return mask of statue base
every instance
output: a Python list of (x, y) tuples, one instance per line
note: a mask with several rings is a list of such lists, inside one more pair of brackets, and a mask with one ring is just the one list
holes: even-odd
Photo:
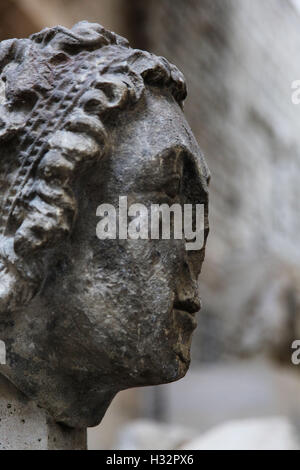
[(29, 400), (20, 392), (4, 377), (0, 375), (0, 450), (87, 450), (87, 434), (86, 429), (73, 429), (57, 423), (41, 408), (35, 403)]

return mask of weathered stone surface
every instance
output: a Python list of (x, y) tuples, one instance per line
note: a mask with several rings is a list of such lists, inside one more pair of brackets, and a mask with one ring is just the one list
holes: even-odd
[(118, 206), (119, 196), (127, 196), (129, 202), (142, 203), (148, 207), (154, 203), (205, 204), (205, 241), (208, 231), (207, 211), (209, 171), (182, 111), (182, 103), (186, 95), (185, 81), (181, 73), (164, 59), (129, 47), (126, 40), (95, 24), (81, 22), (69, 30), (59, 27), (44, 30), (28, 39), (4, 41), (0, 45), (0, 101), (2, 125), (0, 131), (1, 158), (0, 163), (0, 337), (7, 346), (7, 363), (0, 370), (18, 389), (49, 412), (54, 420), (72, 427), (81, 428), (98, 424), (117, 391), (132, 387), (170, 382), (182, 377), (189, 367), (191, 336), (195, 323), (194, 315), (200, 308), (197, 280), (204, 257), (205, 244), (200, 251), (186, 252), (184, 240), (99, 240), (96, 235), (96, 209), (102, 202)]

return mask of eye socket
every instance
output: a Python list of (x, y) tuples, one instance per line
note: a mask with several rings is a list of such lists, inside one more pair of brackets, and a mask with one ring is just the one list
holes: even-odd
[(165, 185), (165, 189), (164, 187), (165, 192), (169, 197), (174, 198), (180, 193), (181, 183), (181, 179), (179, 175), (176, 175), (169, 179), (168, 180)]

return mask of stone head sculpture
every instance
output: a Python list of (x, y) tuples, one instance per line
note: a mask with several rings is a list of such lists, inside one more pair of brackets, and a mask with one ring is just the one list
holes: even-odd
[[(130, 48), (126, 40), (96, 24), (81, 22), (69, 30), (62, 27), (47, 29), (26, 39), (4, 41), (0, 45), (0, 336), (7, 346), (7, 362), (0, 370), (15, 386), (46, 409), (58, 421), (73, 427), (93, 426), (99, 423), (114, 395), (122, 389), (170, 382), (183, 377), (188, 368), (191, 337), (195, 324), (195, 314), (200, 308), (197, 289), (197, 280), (204, 257), (205, 242), (208, 231), (207, 213), (209, 172), (182, 111), (186, 90), (183, 75), (163, 58)], [(97, 208), (102, 202), (117, 206), (120, 195), (138, 203), (148, 204), (199, 203), (205, 206), (205, 233), (203, 248), (188, 252), (182, 239), (129, 240), (101, 240), (96, 236)]]

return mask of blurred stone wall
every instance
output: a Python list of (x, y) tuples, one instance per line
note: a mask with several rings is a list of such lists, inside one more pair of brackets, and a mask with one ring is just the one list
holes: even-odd
[(224, 0), (151, 0), (142, 3), (137, 0), (130, 5), (135, 10), (130, 16), (136, 27), (130, 29), (133, 43), (166, 57), (184, 71), (188, 85), (189, 95), (185, 109), (189, 121), (206, 156), (212, 174), (210, 214), (211, 228), (206, 260), (200, 283), (204, 306), (194, 344), (193, 359), (211, 362), (228, 357), (266, 352), (277, 359), (289, 362), (291, 340), (299, 336), (300, 252), (299, 234), (300, 228), (299, 206), (300, 192), (300, 135), (299, 128), (300, 106), (293, 105), (291, 99), (291, 82), (300, 78), (300, 14), (294, 2), (287, 0), (256, 0), (246, 1)]
[(115, 31), (120, 34), (127, 35), (126, 4), (123, 0), (83, 0), (43, 0), (0, 0), (0, 40), (16, 37), (25, 37), (46, 27), (51, 27), (59, 24), (67, 27), (71, 27), (77, 22), (83, 20), (100, 23), (107, 28)]

